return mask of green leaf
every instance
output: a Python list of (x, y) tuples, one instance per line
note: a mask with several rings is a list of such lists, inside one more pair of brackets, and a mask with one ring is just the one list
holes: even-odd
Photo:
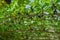
[(50, 5), (50, 0), (42, 0), (42, 2), (49, 3)]

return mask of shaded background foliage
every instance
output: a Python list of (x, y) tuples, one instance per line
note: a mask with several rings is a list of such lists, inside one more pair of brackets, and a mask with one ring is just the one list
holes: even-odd
[(47, 40), (45, 39), (50, 40), (54, 40), (52, 39), (56, 40), (60, 40), (60, 26), (59, 28), (60, 24), (60, 7), (59, 9), (60, 5), (60, 0), (11, 0), (10, 4), (9, 2), (8, 4), (9, 0), (7, 3), (7, 0), (0, 0), (0, 40), (38, 40), (36, 39), (41, 40), (39, 39), (44, 40), (44, 39)]

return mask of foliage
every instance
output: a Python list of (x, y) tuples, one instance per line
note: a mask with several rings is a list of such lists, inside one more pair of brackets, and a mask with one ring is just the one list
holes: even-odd
[(31, 0), (11, 0), (11, 4), (10, 2), (9, 4), (5, 2), (8, 2), (4, 0), (0, 0), (0, 40), (27, 40), (25, 39), (32, 40), (38, 40), (36, 39), (41, 40), (39, 39), (43, 40), (47, 38), (47, 40), (50, 40), (48, 39), (53, 40), (59, 40), (60, 34), (59, 35), (60, 31), (60, 26), (59, 28), (60, 24), (60, 7), (59, 9), (60, 5), (60, 0), (33, 0), (35, 1)]

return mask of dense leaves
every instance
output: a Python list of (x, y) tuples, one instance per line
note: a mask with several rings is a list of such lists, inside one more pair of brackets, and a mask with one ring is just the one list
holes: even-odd
[[(60, 36), (60, 26), (59, 28), (60, 24), (60, 7), (59, 9), (60, 5), (58, 2), (60, 2), (60, 0), (0, 0), (0, 40), (47, 40), (45, 39), (50, 40), (59, 40)], [(5, 4), (2, 4), (3, 3)]]

